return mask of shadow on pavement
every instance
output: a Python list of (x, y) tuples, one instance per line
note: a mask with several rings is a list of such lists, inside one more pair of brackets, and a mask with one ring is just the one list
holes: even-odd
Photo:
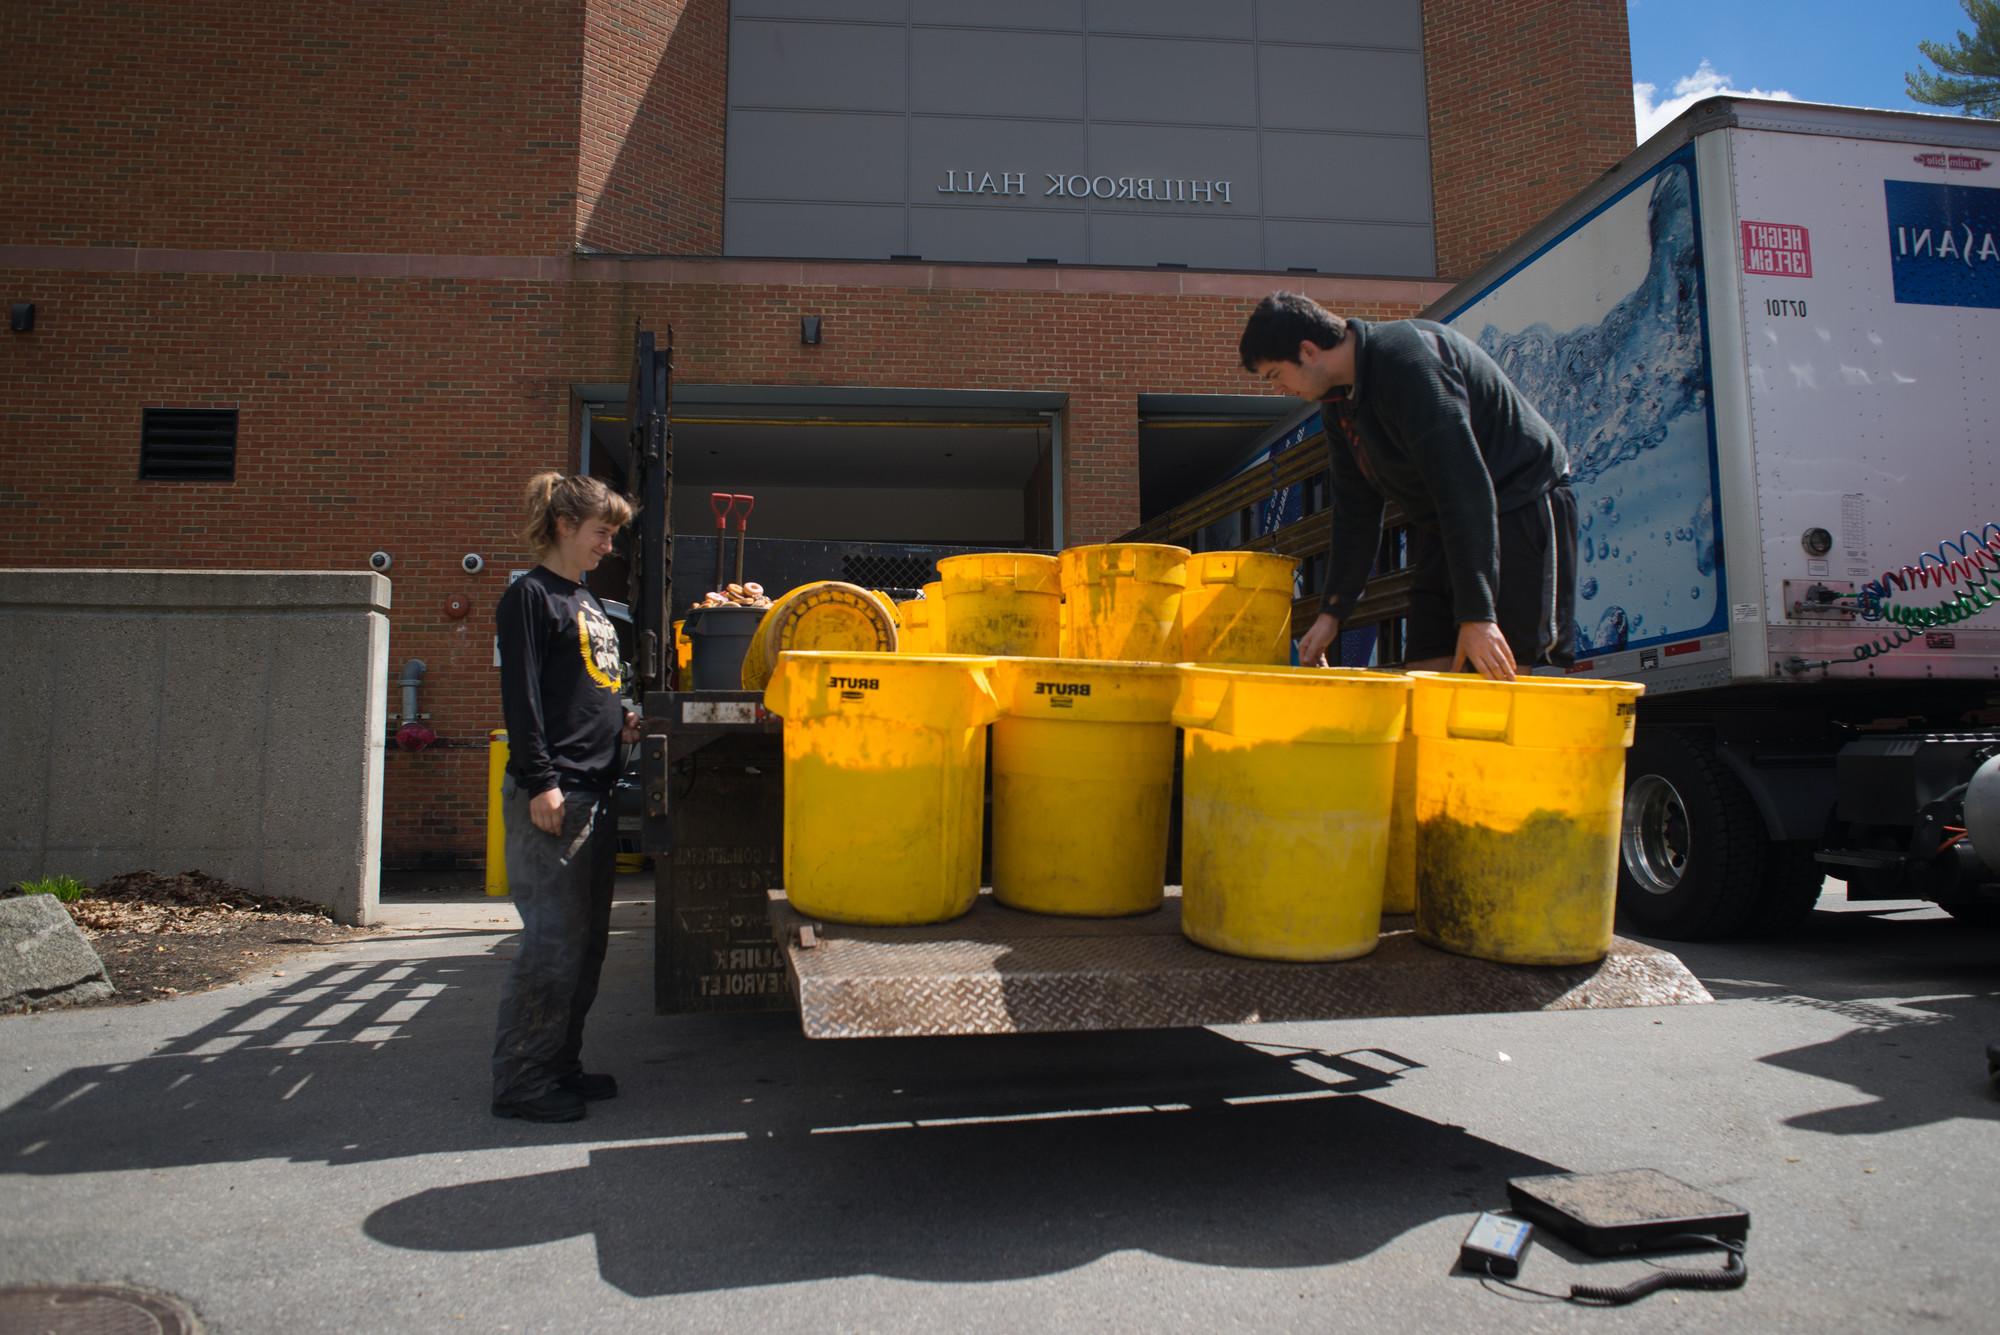
[(1952, 920), (1913, 902), (1849, 904), (1836, 892), (1800, 926), (1776, 940), (1657, 944), (1675, 951), (1718, 1000), (1743, 1000), (1814, 1010), (1837, 1017), (1851, 1027), (1830, 1040), (1760, 1057), (1767, 1064), (1852, 1087), (1864, 1100), (1787, 1117), (1785, 1125), (1826, 1134), (1866, 1135), (1963, 1118), (2000, 1119), (1987, 1076), (1986, 1045), (2000, 1040), (2000, 931)]
[[(1064, 1271), (1124, 1248), (1244, 1268), (1319, 1265), (1365, 1254), (1419, 1225), (1497, 1198), (1506, 1177), (1558, 1167), (1359, 1096), (1423, 1074), (1419, 1064), (1382, 1049), (1322, 1051), (1234, 1040), (1206, 1030), (808, 1042), (790, 1013), (657, 1017), (646, 1006), (651, 951), (614, 941), (612, 969), (589, 1031), (586, 1060), (619, 1076), (623, 1092), (576, 1125), (545, 1127), (491, 1118), (484, 1074), (502, 962), (498, 955), (334, 959), (129, 1062), (69, 1068), (0, 1112), (0, 1172), (47, 1176), (281, 1159), (334, 1165), (408, 1158), (410, 1193), (367, 1219), (368, 1235), (398, 1248), (450, 1252), (509, 1248), (568, 1237), (594, 1236), (604, 1277), (633, 1295), (679, 1293), (854, 1273), (972, 1281)], [(425, 1189), (464, 1171), (423, 1156), (554, 1145), (586, 1150), (585, 1166)]]

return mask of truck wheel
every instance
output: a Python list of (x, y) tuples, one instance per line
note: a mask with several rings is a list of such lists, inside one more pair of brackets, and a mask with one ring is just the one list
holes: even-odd
[(1619, 908), (1641, 934), (1676, 940), (1712, 939), (1742, 932), (1759, 908), (1766, 862), (1764, 826), (1746, 789), (1719, 761), (1708, 738), (1669, 728), (1649, 730), (1642, 726), (1628, 755), (1619, 876)]

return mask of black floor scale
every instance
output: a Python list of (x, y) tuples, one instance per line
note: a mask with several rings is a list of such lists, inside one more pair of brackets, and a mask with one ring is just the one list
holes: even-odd
[(1510, 1210), (1591, 1255), (1607, 1257), (1735, 1243), (1739, 1250), (1747, 1238), (1750, 1217), (1739, 1206), (1652, 1169), (1632, 1169), (1598, 1174), (1558, 1174), (1510, 1179), (1508, 1186)]

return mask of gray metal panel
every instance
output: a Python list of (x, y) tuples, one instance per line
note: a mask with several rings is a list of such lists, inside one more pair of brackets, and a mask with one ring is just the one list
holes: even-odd
[(1065, 117), (1082, 116), (1084, 103), (1083, 38), (1061, 34), (918, 28), (911, 33), (911, 111), (967, 115)]
[(1600, 963), (1574, 966), (1511, 966), (1449, 954), (1417, 941), (1410, 918), (1384, 916), (1380, 944), (1372, 954), (1353, 960), (1315, 964), (1247, 960), (1200, 949), (1180, 935), (1179, 896), (1171, 893), (1160, 911), (1134, 918), (1103, 920), (1054, 918), (999, 909), (985, 894), (969, 914), (940, 926), (875, 929), (813, 923), (774, 893), (769, 911), (773, 933), (783, 950), (807, 1037), (826, 1038), (1108, 1030), (1397, 1016), (1707, 1004), (1712, 996), (1673, 954), (1617, 937)]
[(1242, 3), (1218, 4), (1211, 0), (1093, 0), (1089, 7), (1089, 25), (1094, 32), (1138, 33), (1175, 36), (1250, 39), (1253, 35), (1253, 10)]
[(1422, 226), (1277, 220), (1266, 223), (1267, 244), (1266, 263), (1270, 269), (1311, 268), (1324, 273), (1353, 274), (1358, 273), (1421, 277), (1434, 273), (1435, 247), (1432, 227)]
[(1090, 42), (1090, 114), (1094, 119), (1235, 125), (1256, 125), (1257, 49), (1251, 44), (1092, 36)]
[(904, 28), (823, 23), (791, 23), (738, 20), (731, 27), (729, 58), (729, 99), (731, 107), (804, 107), (849, 110), (901, 111), (904, 105)]
[(884, 258), (907, 251), (905, 239), (905, 210), (901, 205), (885, 206), (803, 203), (790, 204), (732, 201), (727, 205), (725, 225), (731, 255), (824, 258)]
[(1423, 29), (1421, 0), (1258, 0), (1258, 31), (1262, 42), (1304, 42), (1361, 46), (1400, 47), (1421, 50)]
[[(1082, 212), (1084, 202), (1068, 196), (1046, 196), (1047, 178), (1042, 168), (1071, 167), (1089, 159), (1084, 122), (918, 117), (910, 118), (910, 200), (919, 204), (964, 204), (994, 213), (1020, 207), (1043, 207)], [(1025, 174), (1024, 195), (967, 197), (938, 191), (950, 172), (1018, 171)]]
[(1065, 213), (1022, 209), (992, 210), (917, 206), (910, 211), (910, 231), (914, 253), (930, 256), (950, 256), (958, 260), (1019, 263), (1029, 259), (1052, 259), (1067, 263), (1084, 263), (1087, 258), (1086, 218), (1080, 209)]
[(1288, 132), (1265, 135), (1269, 161), (1283, 167), (1274, 173), (1264, 192), (1265, 212), (1283, 217), (1426, 223), (1431, 221), (1430, 162), (1424, 140), (1385, 137), (1316, 135)]
[(1262, 122), (1266, 127), (1425, 135), (1428, 124), (1422, 57), (1415, 53), (1265, 45), (1261, 55)]
[(827, 113), (740, 110), (733, 119), (727, 145), (727, 171), (731, 197), (774, 199), (902, 203), (905, 183), (901, 175), (905, 121), (900, 117)]
[(1257, 138), (1254, 130), (1217, 129), (1098, 123), (1089, 127), (1089, 172), (1114, 176), (1157, 174), (1161, 164), (1171, 163), (1176, 174), (1185, 178), (1232, 181), (1231, 204), (1157, 203), (1147, 206), (1151, 212), (1233, 216), (1242, 214), (1255, 215), (1260, 209)]
[(910, 0), (910, 19), (915, 24), (945, 24), (994, 28), (1022, 28), (1082, 30), (1084, 0), (1008, 0), (1002, 5), (989, 0)]
[(1091, 262), (1143, 265), (1167, 262), (1206, 268), (1264, 268), (1261, 232), (1257, 217), (1230, 218), (1196, 215), (1131, 214), (1106, 212), (1100, 205), (1090, 218)]
[(733, 18), (740, 19), (757, 17), (871, 21), (902, 24), (908, 0), (732, 0), (731, 13)]

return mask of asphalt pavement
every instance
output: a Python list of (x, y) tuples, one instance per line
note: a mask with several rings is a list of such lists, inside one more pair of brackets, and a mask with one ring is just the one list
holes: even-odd
[[(295, 956), (239, 984), (162, 1003), (0, 1019), (0, 1283), (119, 1282), (179, 1295), (214, 1332), (1037, 1330), (1704, 1331), (1989, 1330), (2000, 1293), (1989, 1227), (2000, 1182), (2000, 1104), (1987, 1084), (1985, 1045), (2000, 1036), (2000, 933), (1965, 928), (1922, 906), (1851, 906), (1830, 893), (1805, 929), (1783, 941), (1678, 947), (1717, 1002), (1671, 1009), (1427, 1018), (1083, 1035), (807, 1042), (786, 1014), (657, 1017), (651, 1009), (652, 903), (638, 879), (622, 888), (605, 982), (585, 1060), (618, 1076), (623, 1094), (566, 1127), (495, 1120), (487, 1112), (486, 1062), (495, 1002), (517, 922), (505, 901), (421, 896), (388, 901), (384, 936)], [(1480, 1208), (1503, 1208), (1510, 1176), (1653, 1167), (1748, 1209), (1750, 1282), (1738, 1292), (1660, 1293), (1626, 1309), (1581, 1309), (1452, 1273), (1459, 1240)], [(1550, 1293), (1647, 1274), (1646, 1260), (1594, 1261), (1547, 1237), (1531, 1248), (1521, 1283)]]

